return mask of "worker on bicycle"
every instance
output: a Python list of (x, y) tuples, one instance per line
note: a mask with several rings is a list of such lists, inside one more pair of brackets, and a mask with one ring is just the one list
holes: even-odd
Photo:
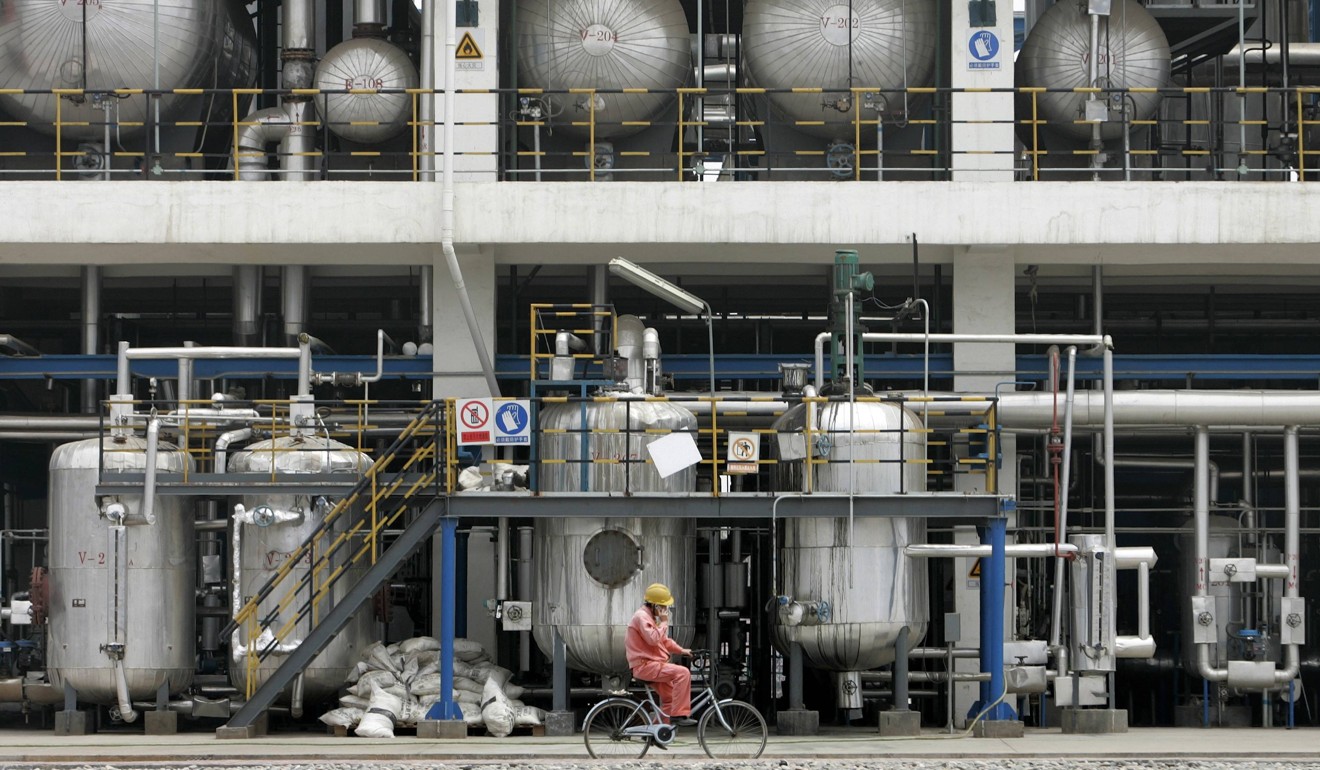
[(655, 582), (646, 589), (644, 602), (629, 622), (625, 638), (626, 657), (634, 677), (651, 685), (660, 697), (662, 710), (673, 720), (673, 724), (683, 726), (697, 724), (691, 717), (691, 673), (687, 667), (670, 663), (671, 655), (691, 656), (691, 650), (683, 647), (669, 636), (669, 620), (674, 598), (668, 587)]

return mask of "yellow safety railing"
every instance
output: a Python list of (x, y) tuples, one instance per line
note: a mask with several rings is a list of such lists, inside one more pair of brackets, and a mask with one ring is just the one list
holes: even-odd
[(542, 362), (556, 358), (554, 347), (556, 334), (565, 332), (599, 343), (593, 346), (602, 352), (572, 352), (567, 356), (576, 361), (585, 361), (599, 366), (612, 351), (617, 337), (617, 315), (612, 305), (595, 305), (587, 303), (532, 303), (529, 308), (530, 350), (530, 379), (534, 382), (541, 378), (540, 370)]
[[(1316, 127), (1320, 90), (1314, 87), (1044, 88), (890, 88), (856, 85), (846, 88), (687, 88), (457, 89), (455, 100), (495, 98), (500, 105), (487, 120), (457, 120), (454, 125), (491, 128), (506, 135), (484, 148), (457, 148), (458, 157), (481, 159), (481, 169), (462, 172), (515, 181), (531, 174), (595, 181), (601, 176), (597, 139), (647, 128), (677, 132), (675, 149), (620, 148), (615, 154), (622, 161), (609, 174), (687, 181), (704, 175), (693, 161), (715, 153), (728, 160), (721, 169), (754, 178), (780, 171), (859, 181), (893, 172), (939, 179), (951, 172), (957, 155), (998, 155), (1013, 159), (1005, 166), (1029, 181), (1078, 170), (1068, 159), (1092, 159), (1100, 149), (1050, 140), (1044, 129), (1073, 129), (1090, 124), (1080, 117), (1047, 119), (1045, 107), (1063, 96), (1108, 99), (1127, 105), (1132, 98), (1157, 96), (1210, 102), (1217, 99), (1259, 97), (1284, 112), (1282, 125), (1241, 109), (1242, 117), (1217, 122), (1171, 110), (1141, 119), (1115, 109), (1106, 125), (1122, 125), (1131, 132), (1160, 131), (1160, 144), (1142, 141), (1109, 153), (1126, 155), (1125, 170), (1112, 165), (1102, 171), (1150, 170), (1155, 162), (1197, 161), (1196, 170), (1208, 170), (1200, 161), (1217, 154), (1241, 159), (1253, 178), (1309, 179), (1316, 148), (1306, 133)], [(0, 160), (38, 161), (37, 168), (6, 169), (9, 173), (66, 179), (75, 160), (99, 152), (102, 169), (77, 171), (122, 178), (148, 172), (147, 160), (173, 158), (183, 167), (161, 172), (239, 179), (242, 164), (275, 157), (271, 152), (241, 146), (240, 132), (256, 124), (247, 118), (249, 105), (257, 96), (302, 100), (339, 95), (407, 97), (407, 106), (397, 124), (408, 129), (404, 137), (369, 149), (322, 148), (296, 154), (321, 161), (317, 174), (422, 180), (441, 153), (436, 137), (440, 123), (426, 119), (425, 101), (444, 92), (419, 89), (103, 89), (0, 89), (4, 97), (54, 96), (53, 119), (5, 121), (0, 127), (33, 129), (53, 135), (48, 150), (0, 146)], [(168, 95), (227, 100), (232, 116), (223, 122), (192, 119), (161, 120), (159, 127), (232, 133), (226, 149), (163, 151), (152, 136), (131, 137), (145, 122), (106, 116), (94, 120), (70, 105), (100, 98), (155, 100)], [(1295, 152), (1276, 162), (1277, 148), (1213, 146), (1196, 135), (1217, 127), (1270, 127), (1297, 135)], [(832, 126), (846, 139), (830, 146), (767, 148), (763, 141), (742, 142), (739, 134), (772, 133), (776, 126), (815, 133)], [(1016, 100), (1015, 117), (999, 119), (953, 119), (949, 104), (958, 95)], [(998, 124), (1013, 128), (1017, 136), (1000, 146), (948, 146), (942, 135), (960, 126)], [(610, 101), (621, 95), (648, 95), (672, 99), (670, 108), (647, 120), (623, 120), (611, 115)], [(820, 99), (821, 118), (777, 118), (771, 102), (778, 97)], [(552, 131), (560, 127), (574, 137), (545, 148), (524, 149), (508, 139), (512, 133)], [(879, 136), (887, 126), (923, 128), (921, 146), (881, 146)], [(721, 125), (707, 120), (698, 107), (714, 97), (732, 101), (734, 114)], [(292, 125), (323, 135), (338, 125), (380, 126), (383, 122), (306, 119)], [(127, 146), (92, 150), (73, 144), (111, 128)], [(509, 108), (521, 99), (560, 107), (526, 115)], [(139, 162), (142, 166), (115, 168), (115, 160)], [(574, 115), (559, 118), (568, 102), (573, 102)], [(212, 171), (186, 167), (204, 160)], [(698, 133), (709, 140), (704, 148), (696, 143)], [(41, 169), (42, 157), (54, 162)]]

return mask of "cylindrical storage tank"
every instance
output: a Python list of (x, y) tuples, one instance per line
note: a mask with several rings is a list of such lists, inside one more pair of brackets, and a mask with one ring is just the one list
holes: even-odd
[[(697, 598), (694, 528), (691, 519), (628, 517), (626, 492), (691, 492), (695, 486), (696, 468), (689, 468), (662, 479), (647, 457), (646, 446), (672, 431), (695, 431), (698, 421), (690, 411), (676, 404), (623, 398), (612, 402), (554, 404), (540, 410), (542, 460), (565, 460), (539, 466), (541, 492), (619, 492), (617, 501), (601, 500), (596, 505), (613, 506), (620, 516), (607, 518), (537, 519), (534, 529), (534, 637), (545, 655), (552, 655), (555, 630), (565, 640), (570, 667), (611, 676), (628, 672), (624, 641), (627, 623), (642, 603), (645, 587), (654, 581), (669, 585), (677, 600), (671, 626), (673, 637), (686, 646), (692, 639)], [(632, 462), (583, 464), (581, 458), (613, 458)]]
[[(0, 7), (0, 51), (4, 53), (0, 76), (0, 103), (10, 115), (42, 133), (54, 134), (57, 115), (61, 122), (86, 125), (64, 125), (59, 132), (66, 139), (101, 139), (104, 133), (105, 112), (93, 98), (63, 98), (50, 94), (4, 94), (4, 89), (154, 89), (158, 67), (160, 89), (199, 88), (229, 88), (249, 85), (255, 72), (256, 58), (253, 27), (241, 0), (9, 0)], [(111, 118), (125, 124), (119, 134), (126, 136), (139, 132), (148, 119), (149, 98), (140, 95), (115, 98)], [(200, 97), (170, 94), (160, 99), (162, 121), (174, 120), (189, 103), (196, 106)], [(160, 46), (153, 44), (158, 17)]]
[[(195, 667), (195, 550), (193, 513), (181, 497), (158, 496), (154, 502), (154, 523), (131, 523), (125, 526), (121, 556), (126, 559), (124, 586), (116, 590), (115, 547), (108, 520), (102, 516), (102, 503), (119, 502), (131, 519), (142, 515), (143, 495), (125, 494), (98, 499), (95, 491), (101, 466), (108, 481), (119, 473), (143, 474), (147, 466), (146, 439), (135, 437), (84, 440), (57, 447), (49, 463), (50, 545), (48, 666), (55, 686), (71, 685), (83, 702), (111, 705), (117, 703), (115, 666), (102, 647), (111, 643), (115, 595), (124, 603), (123, 667), (130, 699), (154, 699), (163, 684), (172, 696), (191, 686)], [(192, 459), (169, 443), (158, 442), (155, 466), (160, 473), (181, 473), (192, 468)]]
[[(686, 84), (691, 68), (691, 37), (680, 0), (519, 0), (517, 10), (520, 87), (551, 89), (652, 89), (672, 91)], [(616, 138), (639, 132), (644, 126), (622, 124), (654, 120), (675, 103), (673, 94), (630, 94), (610, 93), (596, 95), (596, 139)], [(585, 123), (591, 120), (590, 96), (584, 94), (557, 94), (548, 96), (555, 127), (585, 136), (589, 127), (568, 125), (576, 122)], [(677, 124), (677, 114), (663, 118)]]
[[(1157, 88), (1167, 86), (1170, 76), (1170, 52), (1167, 38), (1154, 17), (1136, 0), (1114, 0), (1109, 17), (1100, 17), (1098, 83), (1101, 88)], [(1052, 5), (1033, 26), (1018, 55), (1015, 67), (1016, 86), (1067, 89), (1090, 87), (1090, 16), (1086, 13), (1087, 3), (1068, 1)], [(1037, 119), (1047, 121), (1046, 128), (1075, 139), (1089, 140), (1092, 133), (1091, 124), (1074, 122), (1085, 118), (1085, 106), (1089, 93), (1038, 93), (1035, 98)], [(1128, 95), (1128, 120), (1145, 120), (1155, 113), (1162, 98), (1157, 92)], [(1115, 105), (1110, 106), (1114, 120), (1103, 124), (1101, 134), (1106, 141), (1122, 136), (1122, 125)], [(1029, 95), (1018, 95), (1017, 120), (1031, 120), (1032, 103)]]
[[(794, 603), (828, 607), (826, 614), (796, 623), (781, 612), (774, 627), (774, 643), (786, 653), (791, 643), (800, 643), (807, 665), (836, 672), (858, 672), (893, 662), (896, 637), (904, 626), (910, 629), (909, 643), (916, 645), (925, 635), (929, 616), (927, 575), (922, 562), (905, 557), (904, 547), (926, 542), (926, 522), (919, 518), (856, 516), (851, 523), (845, 518), (792, 518), (785, 521), (777, 593)], [(790, 409), (774, 423), (780, 446), (778, 467), (782, 469), (776, 488), (782, 491), (805, 491), (803, 449), (806, 428), (814, 459), (830, 461), (813, 465), (811, 489), (818, 492), (895, 493), (925, 491), (925, 466), (917, 461), (925, 456), (919, 418), (898, 404), (833, 402), (826, 404), (803, 404)]]
[[(791, 120), (824, 125), (798, 125), (798, 130), (828, 139), (855, 137), (855, 99), (842, 104), (849, 88), (902, 89), (906, 87), (926, 87), (933, 84), (938, 26), (935, 0), (751, 0), (745, 5), (743, 43), (748, 73), (757, 86), (774, 89), (803, 88), (843, 89), (843, 92), (808, 94), (770, 93), (770, 102)], [(903, 98), (898, 94), (884, 94), (892, 111)], [(875, 113), (862, 113), (862, 120), (875, 120)]]
[[(319, 500), (316, 496), (288, 494), (244, 497), (241, 501), (248, 511), (263, 505), (279, 511), (301, 512), (301, 519), (264, 526), (234, 523), (234, 538), (239, 544), (241, 562), (240, 597), (252, 597), (318, 527), (335, 504), (334, 499)], [(315, 436), (290, 436), (254, 443), (234, 455), (229, 464), (230, 473), (270, 473), (273, 469), (280, 474), (363, 474), (371, 465), (369, 458), (343, 443)], [(376, 634), (370, 605), (364, 605), (304, 671), (303, 694), (308, 703), (333, 697)], [(333, 530), (318, 541), (312, 556), (301, 560), (260, 607), (256, 617), (266, 618), (285, 595), (307, 575), (335, 538), (347, 530), (356, 516), (354, 511), (345, 511), (338, 515)], [(285, 641), (305, 639), (313, 627), (313, 619), (330, 611), (371, 565), (365, 561), (345, 570), (315, 612), (298, 623)], [(361, 545), (361, 535), (342, 545), (320, 572), (323, 576), (344, 565)], [(257, 669), (257, 687), (264, 682), (283, 661), (279, 654), (269, 656)], [(230, 681), (242, 692), (246, 685), (246, 667), (241, 665), (230, 665)], [(250, 645), (247, 627), (234, 632), (239, 644)], [(290, 618), (283, 616), (275, 624), (276, 631)]]
[[(363, 37), (345, 41), (331, 49), (317, 65), (315, 87), (324, 91), (367, 90), (397, 90), (418, 88), (419, 79), (417, 70), (407, 55), (398, 47), (384, 40)], [(366, 144), (382, 142), (399, 134), (411, 119), (414, 97), (405, 93), (388, 93), (382, 94), (353, 93), (349, 94), (321, 94), (316, 97), (318, 114), (333, 132), (346, 140)]]

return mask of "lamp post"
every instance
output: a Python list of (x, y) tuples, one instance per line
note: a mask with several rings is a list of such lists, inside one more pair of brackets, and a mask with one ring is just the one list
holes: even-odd
[(689, 313), (704, 315), (708, 329), (709, 384), (711, 398), (715, 395), (715, 372), (713, 352), (713, 311), (707, 302), (682, 288), (639, 266), (621, 257), (617, 257), (609, 261), (608, 267), (611, 273), (655, 296)]

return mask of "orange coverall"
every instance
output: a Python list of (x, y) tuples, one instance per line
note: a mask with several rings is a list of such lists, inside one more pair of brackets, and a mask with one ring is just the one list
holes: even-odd
[(643, 605), (634, 615), (628, 625), (625, 638), (626, 656), (633, 675), (638, 679), (650, 683), (660, 696), (662, 709), (670, 716), (678, 718), (689, 716), (691, 711), (691, 674), (688, 668), (668, 662), (671, 655), (684, 652), (685, 648), (669, 637), (667, 621), (656, 622), (649, 608)]

